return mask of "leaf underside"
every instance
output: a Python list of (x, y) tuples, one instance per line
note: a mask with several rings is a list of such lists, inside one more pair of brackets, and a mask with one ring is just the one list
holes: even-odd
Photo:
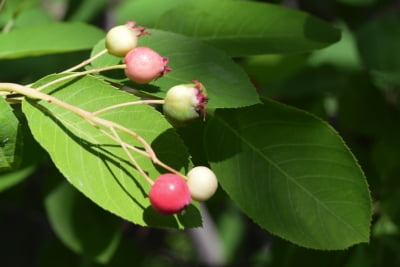
[[(180, 228), (197, 226), (201, 224), (198, 209), (191, 204), (186, 215), (158, 217), (150, 206), (148, 197), (149, 185), (134, 167), (121, 147), (82, 118), (69, 111), (47, 102), (32, 100), (23, 102), (23, 111), (27, 117), (30, 128), (35, 138), (47, 151), (55, 164), (70, 183), (97, 204), (107, 210), (127, 220), (140, 225), (150, 225), (174, 227)], [(186, 171), (188, 163), (188, 153), (178, 136), (161, 114), (152, 107), (145, 105), (131, 105), (108, 111), (98, 115), (107, 120), (113, 121), (138, 133), (152, 146), (161, 160), (178, 170)], [(137, 97), (121, 91), (91, 76), (86, 76), (78, 79), (68, 80), (46, 88), (46, 92), (68, 103), (92, 112), (110, 105), (138, 100)], [(165, 170), (154, 166), (148, 158), (132, 152), (133, 157), (153, 180)], [(133, 138), (123, 133), (118, 132), (119, 137), (126, 142), (139, 148), (144, 147)], [(51, 75), (38, 82), (35, 86), (56, 79), (60, 75)]]

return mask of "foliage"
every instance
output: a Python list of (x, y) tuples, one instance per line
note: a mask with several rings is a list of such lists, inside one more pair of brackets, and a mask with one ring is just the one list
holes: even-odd
[[(297, 1), (297, 10), (279, 4), (283, 1), (195, 0), (146, 0), (122, 1), (114, 6), (104, 1), (53, 1), (20, 0), (4, 1), (0, 14), (0, 118), (0, 212), (4, 230), (7, 223), (23, 221), (4, 233), (2, 265), (23, 266), (30, 265), (53, 266), (55, 262), (68, 266), (85, 265), (128, 266), (132, 261), (141, 266), (192, 265), (199, 262), (205, 265), (263, 265), (354, 266), (395, 265), (399, 260), (398, 222), (400, 212), (398, 205), (399, 107), (398, 95), (399, 77), (399, 16), (390, 11), (390, 1), (353, 0), (324, 1), (326, 6), (310, 0)], [(207, 165), (216, 173), (220, 186), (215, 196), (205, 203), (193, 202), (184, 213), (171, 216), (162, 215), (153, 210), (147, 197), (152, 181), (164, 172), (176, 172), (183, 176), (194, 166)], [(139, 85), (126, 78), (122, 58), (103, 53), (105, 29), (132, 19), (151, 34), (139, 37), (139, 45), (150, 47), (168, 59), (172, 71), (149, 84)], [(170, 87), (199, 80), (208, 91), (207, 115), (183, 127), (172, 126), (158, 105)], [(104, 27), (104, 14), (113, 11), (116, 21)], [(35, 247), (33, 259), (21, 257), (30, 247)], [(196, 230), (209, 239), (200, 244)], [(26, 251), (15, 244), (25, 241)], [(25, 239), (33, 236), (39, 236), (28, 244)], [(201, 254), (208, 246), (209, 252)], [(18, 231), (19, 227), (30, 230)]]

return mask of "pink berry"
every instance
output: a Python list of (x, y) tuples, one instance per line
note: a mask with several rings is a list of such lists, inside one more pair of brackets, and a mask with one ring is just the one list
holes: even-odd
[(170, 71), (171, 71), (171, 68), (167, 66), (168, 59), (161, 56), (153, 50), (147, 47), (137, 47), (129, 52), (125, 57), (126, 70), (125, 71), (126, 75), (133, 81), (140, 84), (144, 84), (149, 82), (155, 79), (160, 77)]
[(156, 179), (149, 193), (150, 202), (154, 209), (162, 214), (169, 215), (181, 212), (186, 206), (190, 204), (191, 200), (190, 192), (187, 184), (185, 180), (177, 175), (170, 173), (166, 173), (168, 174), (163, 174)]

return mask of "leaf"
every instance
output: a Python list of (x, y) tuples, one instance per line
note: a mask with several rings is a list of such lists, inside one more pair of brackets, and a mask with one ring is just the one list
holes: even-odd
[(69, 21), (90, 21), (95, 20), (97, 16), (101, 16), (104, 9), (106, 9), (109, 3), (107, 0), (99, 0), (95, 1), (80, 1), (75, 4), (70, 10), (71, 14), (70, 13), (67, 19)]
[(5, 100), (4, 98), (0, 96), (0, 171), (9, 170), (15, 168), (20, 162), (20, 156), (18, 153), (21, 146), (17, 143), (20, 142), (19, 138), (19, 123), (10, 106)]
[[(113, 81), (122, 83), (133, 88), (142, 90), (148, 94), (158, 97), (164, 97), (167, 90), (173, 86), (180, 84), (186, 84), (193, 80), (198, 80), (203, 83), (207, 90), (209, 99), (208, 108), (237, 107), (241, 107), (259, 103), (259, 99), (256, 90), (243, 70), (236, 64), (223, 52), (209, 45), (197, 40), (177, 34), (158, 30), (147, 30), (152, 34), (149, 36), (144, 36), (139, 39), (139, 46), (147, 46), (153, 49), (163, 56), (169, 59), (168, 65), (174, 69), (166, 75), (152, 82), (148, 85), (140, 85), (134, 84), (127, 79), (121, 71), (117, 72), (103, 73)], [(93, 67), (101, 67), (120, 63), (121, 58), (106, 55), (93, 62)], [(92, 55), (104, 49), (104, 41), (95, 46)]]
[(309, 59), (309, 63), (313, 66), (322, 66), (328, 64), (336, 67), (341, 69), (353, 71), (360, 71), (362, 68), (362, 66), (358, 51), (354, 34), (345, 23), (340, 23), (339, 25), (342, 31), (342, 37), (340, 41), (336, 43), (325, 49), (313, 52)]
[[(39, 0), (14, 0), (12, 1), (5, 1), (4, 5), (0, 11), (0, 27), (3, 28), (5, 24), (11, 20), (14, 20), (18, 23), (19, 16), (24, 14), (26, 10), (35, 9), (36, 4), (38, 4)], [(40, 20), (43, 18), (38, 18), (36, 19)], [(35, 21), (32, 22), (35, 23)]]
[[(30, 56), (35, 56), (47, 54), (62, 53), (83, 50), (92, 48), (98, 41), (100, 39), (104, 37), (104, 33), (98, 28), (86, 24), (74, 22), (76, 23), (57, 23), (43, 24), (35, 26), (17, 29), (16, 29), (5, 34), (0, 34), (0, 59), (16, 58)], [(29, 42), (27, 42), (27, 38), (29, 35)]]
[(137, 0), (133, 1), (125, 1), (120, 3), (116, 8), (116, 17), (117, 21), (121, 24), (129, 20), (133, 20), (139, 24), (137, 25), (143, 25), (150, 28), (154, 27), (158, 18), (165, 12), (171, 8), (185, 2), (187, 0), (154, 0), (150, 1), (146, 0)]
[(232, 110), (217, 110), (214, 118), (210, 120), (205, 135), (206, 150), (211, 165), (223, 188), (244, 212), (259, 225), (272, 233), (299, 245), (310, 248), (330, 250), (346, 248), (358, 242), (367, 242), (369, 238), (369, 225), (371, 217), (371, 202), (365, 177), (353, 156), (336, 132), (329, 126), (310, 114), (267, 100), (264, 105)]
[(374, 4), (378, 1), (376, 0), (338, 0), (339, 3), (346, 4), (352, 6), (358, 6), (356, 7), (362, 6), (366, 6)]
[(400, 43), (400, 19), (397, 14), (390, 14), (378, 17), (360, 28), (357, 33), (357, 40), (360, 56), (365, 66), (369, 69), (374, 71), (373, 76), (377, 71), (377, 78), (383, 79), (396, 85), (396, 86), (400, 85), (400, 79), (398, 78), (400, 71), (400, 53), (398, 50)]
[(118, 246), (121, 236), (121, 220), (104, 211), (87, 199), (70, 185), (66, 182), (62, 182), (46, 197), (45, 202), (46, 209), (49, 220), (54, 231), (66, 246), (76, 253), (89, 257), (100, 263), (107, 263), (113, 255)]
[[(231, 56), (241, 56), (261, 54), (292, 53), (306, 52), (325, 47), (340, 39), (340, 32), (329, 24), (306, 13), (276, 5), (249, 1), (238, 1), (224, 0), (220, 1), (208, 0), (201, 1), (186, 1), (182, 4), (176, 5), (159, 15), (159, 12), (154, 12), (158, 17), (153, 27), (182, 34), (205, 41), (225, 51)], [(141, 6), (146, 11), (146, 6), (142, 4)]]
[[(23, 111), (26, 115), (32, 134), (48, 153), (55, 164), (70, 183), (94, 202), (103, 208), (127, 220), (140, 225), (151, 225), (177, 227), (178, 228), (200, 226), (200, 216), (197, 208), (191, 207), (184, 216), (164, 216), (163, 221), (156, 220), (151, 214), (152, 209), (148, 198), (149, 184), (135, 169), (122, 148), (113, 141), (87, 122), (73, 113), (54, 104), (41, 101), (30, 100), (23, 103)], [(158, 111), (148, 105), (131, 105), (108, 111), (100, 114), (101, 118), (115, 122), (141, 135), (153, 148), (160, 160), (178, 170), (184, 170), (188, 164), (188, 154), (181, 140), (171, 126)], [(93, 112), (111, 105), (138, 100), (137, 97), (121, 91), (91, 76), (86, 76), (78, 79), (70, 79), (51, 86), (46, 89), (52, 95), (70, 104), (85, 110)], [(157, 167), (147, 158), (135, 152), (133, 156), (137, 162), (153, 180), (166, 170)], [(126, 134), (118, 132), (121, 139), (133, 146), (142, 147), (140, 143)], [(54, 80), (61, 75), (52, 75), (35, 84), (35, 86)]]
[(393, 131), (393, 125), (398, 125), (397, 114), (388, 103), (388, 102), (383, 92), (374, 86), (368, 76), (364, 74), (354, 75), (348, 82), (348, 85), (341, 90), (339, 95), (338, 120), (342, 128), (351, 130), (351, 132), (373, 137), (377, 137)]
[(17, 184), (27, 178), (31, 174), (32, 174), (36, 167), (35, 165), (28, 165), (30, 166), (25, 166), (17, 170), (11, 172), (1, 173), (0, 174), (0, 192), (1, 192)]

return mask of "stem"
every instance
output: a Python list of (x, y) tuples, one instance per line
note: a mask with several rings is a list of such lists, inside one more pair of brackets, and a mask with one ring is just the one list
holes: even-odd
[(5, 4), (6, 0), (1, 0), (0, 5), (0, 12), (1, 12)]
[(71, 111), (80, 116), (84, 118), (89, 118), (91, 115), (91, 113), (62, 101), (54, 97), (38, 91), (34, 89), (17, 84), (9, 83), (0, 83), (0, 90), (5, 91), (21, 94), (29, 97), (42, 100), (51, 103), (53, 103), (61, 107)]
[[(134, 146), (130, 145), (125, 143), (126, 147), (136, 152), (149, 158), (150, 158), (150, 155), (145, 151), (139, 149)], [(117, 142), (119, 141), (112, 135), (103, 129), (98, 128), (99, 131), (111, 139)], [(96, 125), (91, 122), (92, 125), (96, 127)]]
[(105, 71), (116, 69), (125, 69), (126, 67), (126, 65), (125, 64), (122, 64), (118, 65), (108, 66), (106, 67), (93, 69), (81, 72), (74, 73), (70, 75), (68, 75), (52, 81), (41, 86), (36, 88), (37, 92), (38, 91), (44, 90), (43, 89), (60, 82), (66, 80), (77, 77), (83, 76), (89, 74)]
[(12, 28), (14, 24), (14, 18), (11, 18), (6, 24), (3, 28), (1, 32), (4, 33), (8, 33)]
[[(37, 99), (51, 103), (70, 111), (87, 121), (101, 132), (111, 139), (119, 143), (126, 153), (131, 161), (143, 177), (152, 185), (153, 182), (140, 167), (127, 149), (130, 149), (147, 157), (152, 160), (153, 163), (158, 165), (169, 171), (178, 175), (186, 179), (181, 173), (159, 160), (151, 147), (140, 135), (121, 125), (111, 121), (96, 117), (94, 113), (87, 111), (73, 105), (67, 103), (59, 99), (29, 87), (11, 83), (0, 83), (0, 91), (4, 91), (8, 92), (17, 93), (28, 97)], [(145, 151), (139, 149), (122, 141), (115, 129), (119, 130), (131, 136), (143, 145)], [(114, 134), (110, 134), (97, 126), (100, 125), (107, 128)]]
[(121, 107), (125, 106), (141, 104), (164, 104), (165, 101), (163, 100), (138, 100), (140, 101), (135, 101), (118, 104), (106, 107), (102, 109), (96, 111), (91, 114), (96, 115), (97, 115), (106, 111), (107, 111)]
[(62, 73), (72, 72), (88, 64), (105, 54), (109, 52), (108, 51), (106, 48), (90, 58), (85, 60), (79, 64), (61, 72)]
[(118, 141), (128, 157), (142, 176), (152, 185), (154, 184), (153, 180), (150, 179), (150, 178), (143, 170), (137, 162), (129, 151), (127, 145), (126, 147), (126, 143), (123, 142), (118, 134), (112, 126), (110, 129), (110, 130)]

